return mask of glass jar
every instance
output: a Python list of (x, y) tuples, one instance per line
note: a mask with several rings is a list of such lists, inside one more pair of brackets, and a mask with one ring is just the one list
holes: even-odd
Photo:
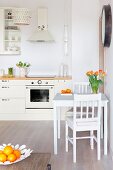
[(11, 68), (8, 68), (8, 76), (13, 77), (13, 67), (9, 67)]
[(63, 70), (63, 75), (64, 77), (68, 76), (68, 65), (65, 64)]

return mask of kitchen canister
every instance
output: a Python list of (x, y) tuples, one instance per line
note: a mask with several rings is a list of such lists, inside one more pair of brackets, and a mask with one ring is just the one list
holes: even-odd
[(60, 67), (59, 68), (59, 75), (60, 77), (64, 77), (68, 76), (68, 65), (66, 64), (61, 63)]
[(8, 68), (8, 75), (9, 77), (13, 77), (14, 75), (13, 67), (9, 67), (11, 68)]
[(0, 76), (4, 76), (5, 74), (5, 70), (4, 69), (0, 69)]
[(64, 77), (68, 76), (68, 65), (64, 64), (63, 71), (63, 75)]
[(59, 69), (59, 76), (62, 76), (60, 77), (64, 76), (64, 65), (65, 64), (61, 63)]

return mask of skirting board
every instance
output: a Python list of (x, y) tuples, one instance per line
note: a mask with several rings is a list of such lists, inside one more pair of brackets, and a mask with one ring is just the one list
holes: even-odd
[[(21, 113), (4, 113), (0, 114), (0, 118), (1, 122), (3, 120), (53, 120), (53, 109), (47, 109), (49, 110), (45, 109), (47, 110), (43, 109), (27, 109), (25, 113), (21, 114), (23, 113), (19, 114)], [(63, 108), (61, 115), (61, 120), (64, 120), (65, 119), (65, 115), (64, 110)]]

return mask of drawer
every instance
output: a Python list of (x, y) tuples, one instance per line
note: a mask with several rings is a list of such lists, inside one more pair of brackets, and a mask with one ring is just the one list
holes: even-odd
[(25, 80), (12, 80), (2, 79), (4, 80), (0, 80), (0, 85), (12, 85), (15, 86), (13, 85), (18, 86), (21, 85), (19, 86), (24, 85), (25, 85)]
[(0, 98), (6, 97), (11, 98), (9, 97), (14, 98), (20, 98), (18, 97), (23, 98), (25, 97), (25, 86), (13, 86), (3, 85), (1, 86), (0, 87)]
[(0, 98), (0, 113), (25, 113), (25, 99), (14, 99), (4, 98)]

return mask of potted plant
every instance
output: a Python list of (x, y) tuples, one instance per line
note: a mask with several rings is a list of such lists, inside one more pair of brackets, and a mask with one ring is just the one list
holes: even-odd
[(19, 68), (19, 73), (20, 77), (24, 77), (27, 76), (27, 75), (29, 71), (29, 67), (31, 66), (30, 63), (19, 61), (20, 62), (15, 65)]

